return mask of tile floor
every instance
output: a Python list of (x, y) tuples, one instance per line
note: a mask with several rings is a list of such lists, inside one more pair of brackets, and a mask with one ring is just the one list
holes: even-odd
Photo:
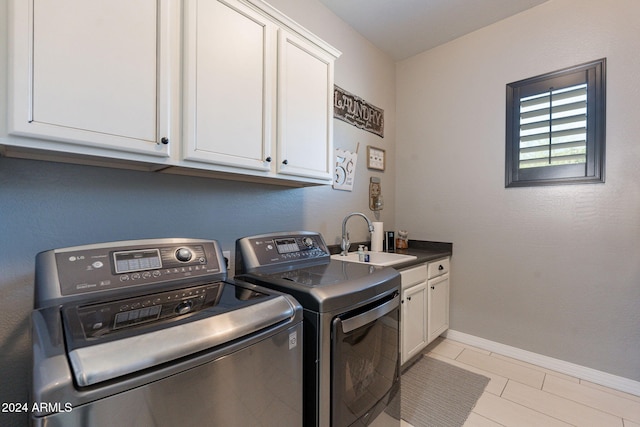
[[(640, 397), (614, 390), (517, 360), (463, 344), (449, 339), (439, 338), (425, 350), (429, 356), (490, 378), (489, 383), (463, 427), (485, 427), (512, 426), (516, 427), (565, 426), (640, 427)], [(403, 421), (401, 427), (412, 427)]]

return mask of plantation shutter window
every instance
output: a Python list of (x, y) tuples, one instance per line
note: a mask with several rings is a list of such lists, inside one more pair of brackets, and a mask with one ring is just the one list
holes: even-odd
[(521, 81), (507, 85), (506, 187), (576, 183), (604, 182), (604, 137), (605, 133), (604, 60), (594, 62)]

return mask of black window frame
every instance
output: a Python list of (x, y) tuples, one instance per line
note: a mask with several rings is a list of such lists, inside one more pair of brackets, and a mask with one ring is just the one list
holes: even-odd
[[(515, 187), (595, 183), (604, 183), (606, 120), (606, 58), (507, 84), (506, 121), (506, 178), (505, 187)], [(520, 168), (520, 99), (546, 92), (555, 88), (567, 87), (581, 82), (587, 84), (587, 110), (586, 163), (525, 168)]]

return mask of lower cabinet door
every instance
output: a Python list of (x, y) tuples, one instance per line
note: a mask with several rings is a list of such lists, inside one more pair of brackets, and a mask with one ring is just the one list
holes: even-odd
[(431, 342), (438, 336), (448, 329), (449, 325), (449, 275), (446, 274), (428, 281), (428, 289), (429, 294), (428, 299), (428, 338), (427, 342)]
[(427, 345), (427, 302), (428, 298), (427, 291), (427, 282), (422, 282), (403, 291), (402, 316), (402, 363), (404, 363), (422, 350)]

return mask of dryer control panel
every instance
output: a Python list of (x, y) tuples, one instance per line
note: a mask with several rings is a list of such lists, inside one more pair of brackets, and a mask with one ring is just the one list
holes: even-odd
[[(236, 243), (236, 273), (241, 273), (254, 268), (265, 267), (287, 263), (298, 263), (313, 260), (323, 260), (330, 257), (330, 253), (320, 233), (301, 231), (285, 234), (273, 233), (239, 239)], [(245, 271), (237, 271), (244, 267)]]

